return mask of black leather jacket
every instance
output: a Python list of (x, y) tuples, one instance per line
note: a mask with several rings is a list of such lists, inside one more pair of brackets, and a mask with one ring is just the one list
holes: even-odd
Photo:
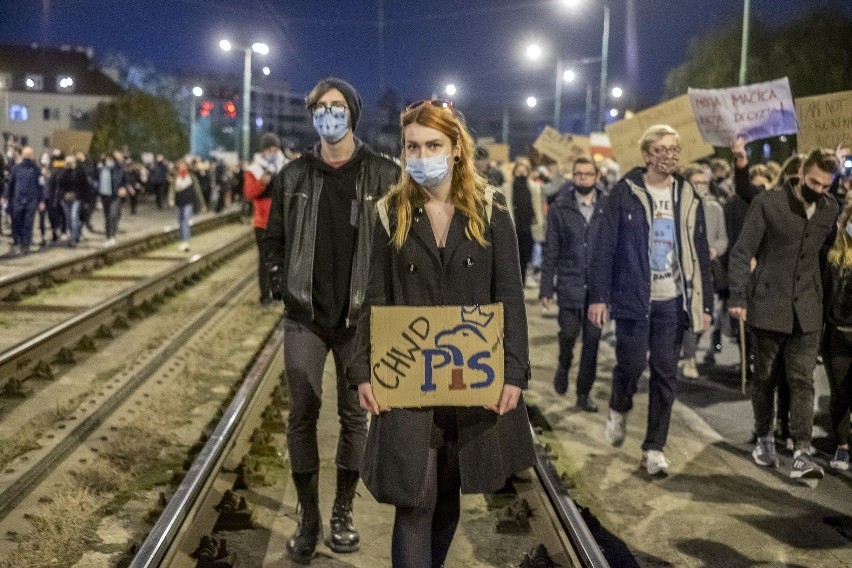
[[(282, 271), (283, 297), (288, 319), (308, 323), (314, 322), (313, 290), (314, 256), (317, 231), (317, 214), (320, 194), (323, 186), (323, 177), (314, 164), (315, 156), (303, 156), (284, 167), (273, 180), (271, 194), (272, 201), (264, 241), (267, 251), (267, 267), (278, 267)], [(352, 262), (349, 305), (346, 327), (355, 326), (367, 289), (372, 230), (378, 219), (376, 203), (399, 178), (400, 168), (391, 160), (376, 154), (367, 145), (362, 145), (355, 151), (363, 154), (356, 182), (356, 198), (359, 204), (356, 244)]]

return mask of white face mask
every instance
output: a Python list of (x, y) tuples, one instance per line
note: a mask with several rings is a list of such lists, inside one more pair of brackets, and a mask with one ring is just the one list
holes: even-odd
[(441, 184), (447, 177), (451, 170), (447, 160), (448, 156), (444, 155), (437, 155), (425, 158), (406, 158), (406, 171), (415, 182), (427, 188), (434, 188)]

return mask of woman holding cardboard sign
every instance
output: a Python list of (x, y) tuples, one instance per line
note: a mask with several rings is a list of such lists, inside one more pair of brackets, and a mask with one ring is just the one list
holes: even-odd
[(460, 493), (479, 493), (500, 489), (513, 473), (532, 467), (534, 454), (526, 410), (521, 393), (530, 377), (525, 309), (515, 232), (503, 196), (476, 173), (473, 161), (474, 144), (461, 116), (449, 101), (427, 100), (409, 106), (401, 115), (404, 175), (377, 207), (382, 222), (374, 231), (369, 284), (364, 306), (479, 306), (502, 303), (505, 323), (502, 330), (504, 357), (495, 367), (502, 367), (502, 388), (491, 406), (444, 406), (379, 408), (371, 383), (371, 310), (363, 309), (358, 326), (355, 355), (349, 369), (350, 381), (358, 385), (360, 405), (373, 413), (362, 469), (363, 480), (377, 500), (397, 506), (392, 541), (393, 566), (413, 567), (443, 565), (459, 519)]

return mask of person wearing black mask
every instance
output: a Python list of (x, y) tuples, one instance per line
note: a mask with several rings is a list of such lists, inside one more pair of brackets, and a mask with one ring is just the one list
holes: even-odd
[[(752, 387), (752, 401), (757, 439), (752, 457), (759, 466), (774, 467), (778, 464), (773, 433), (775, 386), (771, 372), (778, 358), (783, 357), (791, 395), (790, 434), (794, 443), (794, 459), (790, 474), (792, 479), (820, 479), (824, 470), (809, 457), (813, 419), (814, 384), (812, 375), (818, 353), (823, 321), (822, 294), (820, 271), (821, 250), (834, 233), (839, 207), (829, 190), (838, 171), (838, 163), (831, 151), (816, 149), (807, 156), (797, 177), (790, 178), (778, 189), (762, 193), (754, 198), (748, 211), (742, 231), (731, 254), (729, 268), (730, 288), (729, 313), (749, 323), (753, 337), (754, 367)], [(751, 258), (759, 259), (753, 274), (750, 268)]]
[(547, 221), (547, 233), (543, 252), (540, 297), (542, 305), (548, 309), (553, 302), (554, 291), (559, 309), (558, 364), (553, 381), (555, 391), (562, 396), (568, 390), (568, 373), (571, 366), (574, 345), (582, 330), (582, 351), (577, 377), (577, 407), (588, 412), (596, 412), (599, 407), (590, 399), (590, 391), (596, 377), (597, 359), (601, 331), (585, 315), (588, 308), (587, 280), (588, 252), (600, 221), (606, 197), (597, 181), (599, 173), (597, 165), (589, 158), (581, 157), (574, 161), (572, 172), (573, 181), (562, 185), (549, 209)]
[[(526, 269), (532, 257), (534, 242), (532, 230), (533, 225), (541, 222), (542, 214), (540, 210), (540, 191), (538, 187), (532, 187), (536, 182), (529, 180), (530, 168), (524, 161), (517, 161), (513, 169), (511, 187), (504, 187), (504, 191), (507, 195), (508, 206), (514, 221), (518, 242), (520, 264), (522, 279), (526, 283)], [(537, 199), (532, 199), (535, 193)]]

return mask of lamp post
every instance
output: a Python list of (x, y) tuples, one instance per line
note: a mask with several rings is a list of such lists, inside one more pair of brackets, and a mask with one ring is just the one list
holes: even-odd
[(604, 1), (604, 20), (602, 40), (601, 61), (600, 94), (599, 105), (600, 125), (600, 129), (603, 130), (606, 119), (606, 108), (605, 101), (607, 89), (608, 46), (609, 42), (610, 14), (610, 9), (608, 1)]
[(196, 114), (196, 99), (204, 94), (200, 86), (193, 87), (190, 99), (190, 147), (189, 154), (195, 156), (195, 136)]
[(234, 47), (244, 50), (243, 98), (241, 127), (242, 135), (242, 157), (243, 161), (249, 161), (250, 124), (249, 126), (250, 104), (251, 82), (251, 75), (252, 71), (251, 67), (252, 51), (263, 55), (268, 54), (269, 48), (267, 44), (261, 43), (253, 43), (250, 47), (242, 46), (235, 46), (227, 39), (222, 39), (219, 44), (220, 48), (225, 51), (229, 51)]
[(745, 85), (746, 81), (749, 37), (749, 24), (750, 0), (744, 0), (743, 22), (743, 26), (741, 44), (741, 57), (739, 73), (739, 86)]

